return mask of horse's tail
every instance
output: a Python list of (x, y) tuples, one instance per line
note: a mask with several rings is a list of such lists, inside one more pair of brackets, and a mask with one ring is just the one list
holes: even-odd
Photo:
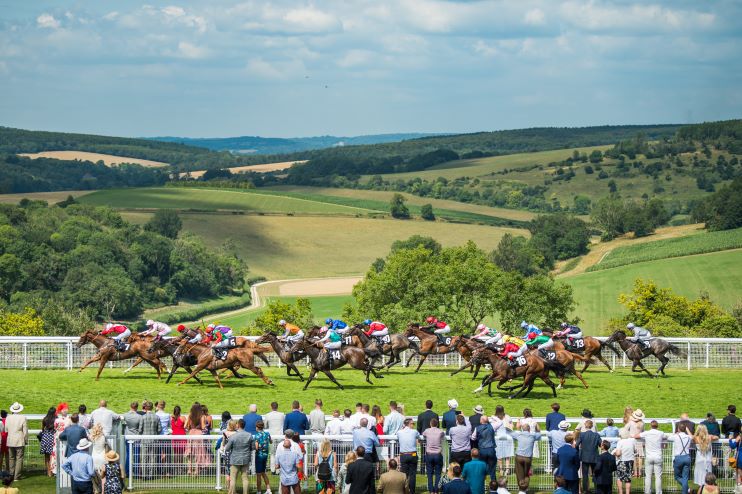
[(677, 346), (671, 343), (668, 343), (668, 350), (671, 354), (684, 358), (687, 356), (686, 352)]

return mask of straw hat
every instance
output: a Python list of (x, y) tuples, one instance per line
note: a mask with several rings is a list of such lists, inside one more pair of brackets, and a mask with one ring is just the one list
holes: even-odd
[(479, 414), (483, 414), (484, 412), (483, 406), (481, 405), (476, 405), (473, 409), (474, 412)]
[(107, 462), (115, 462), (119, 460), (119, 456), (116, 452), (115, 450), (110, 450), (105, 454), (105, 458)]
[(25, 408), (20, 403), (16, 402), (14, 402), (10, 407), (10, 411), (15, 414), (19, 413)]
[(632, 413), (631, 418), (636, 421), (644, 420), (645, 416), (645, 415), (641, 409), (637, 409)]
[(570, 424), (565, 419), (558, 424), (558, 428), (562, 430), (567, 430), (570, 428)]

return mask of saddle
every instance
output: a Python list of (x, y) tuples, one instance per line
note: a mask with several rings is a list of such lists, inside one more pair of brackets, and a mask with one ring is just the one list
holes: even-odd
[(540, 351), (539, 349), (539, 354), (544, 360), (551, 361), (555, 361), (556, 359), (556, 352), (552, 351), (548, 351), (541, 349)]
[(518, 367), (527, 365), (527, 360), (525, 356), (519, 356), (514, 359), (509, 361), (509, 366), (512, 368), (516, 368)]
[(117, 352), (123, 352), (127, 351), (130, 347), (130, 344), (120, 340), (113, 340), (113, 345)]
[(212, 351), (215, 357), (216, 358), (220, 360), (225, 360), (227, 356), (228, 352), (228, 348), (213, 348)]
[(390, 344), (391, 342), (391, 336), (389, 335), (385, 335), (383, 336), (373, 336), (374, 339), (377, 344), (377, 345), (382, 346), (386, 344)]

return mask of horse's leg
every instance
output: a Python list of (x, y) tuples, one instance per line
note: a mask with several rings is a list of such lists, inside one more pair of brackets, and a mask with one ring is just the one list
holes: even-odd
[[(170, 384), (169, 383), (172, 377), (176, 371), (180, 366), (174, 361), (171, 369), (166, 380), (166, 384)], [(190, 374), (191, 370), (191, 369), (187, 367), (185, 367)]]
[(312, 368), (309, 375), (304, 387), (303, 390), (305, 390), (307, 389), (309, 385), (315, 377), (317, 370), (314, 368)]
[(473, 373), (472, 380), (475, 380), (477, 377), (479, 372), (480, 372), (482, 365), (483, 364), (477, 363)]
[(157, 373), (158, 381), (161, 377), (161, 363), (158, 358), (154, 360), (144, 360), (155, 369)]
[(329, 369), (323, 371), (333, 383), (335, 383), (342, 391), (344, 388), (336, 379)]
[(664, 376), (665, 375), (664, 370), (665, 366), (669, 363), (669, 359), (666, 357), (664, 353), (656, 355), (656, 356), (660, 361), (661, 362), (660, 366), (659, 366), (656, 374), (659, 375), (660, 373)]
[(304, 382), (304, 378), (303, 376), (298, 369), (295, 364), (296, 363), (289, 363), (291, 364), (287, 364), (287, 373), (290, 365), (290, 368), (294, 370), (295, 374), (294, 375), (298, 377), (299, 377), (300, 381)]
[(122, 372), (125, 374), (126, 374), (132, 370), (134, 368), (144, 361), (144, 360), (140, 355), (127, 369)]
[(99, 368), (95, 380), (98, 381), (103, 370), (108, 361), (108, 359), (101, 356), (100, 361)]
[[(611, 367), (607, 360), (603, 355), (602, 357), (602, 352), (598, 352), (596, 355), (597, 358), (608, 368), (611, 373), (615, 372), (614, 371)], [(583, 371), (584, 373), (584, 368)]]
[(420, 369), (424, 362), (427, 358), (428, 354), (427, 353), (425, 354), (420, 354), (419, 364), (414, 372), (417, 373)]
[(463, 365), (456, 370), (450, 373), (450, 376), (453, 376), (467, 368), (471, 368), (474, 366), (470, 363), (466, 362)]
[(643, 371), (647, 373), (650, 377), (654, 377), (651, 373), (651, 372), (647, 370), (640, 360), (636, 360), (634, 365), (638, 365), (640, 367), (640, 371)]
[[(204, 384), (202, 380), (196, 375), (195, 374), (194, 379), (201, 385), (203, 385)], [(193, 372), (192, 371), (190, 367), (185, 367), (186, 371), (189, 373)]]
[[(256, 353), (255, 355), (259, 358), (264, 362), (266, 366), (270, 366), (269, 360), (267, 358), (263, 353)], [(235, 377), (237, 377), (236, 375)]]
[(212, 369), (210, 368), (209, 370), (216, 382), (220, 389), (223, 389), (223, 386), (220, 379), (216, 369)]
[(259, 377), (260, 377), (263, 382), (268, 385), (273, 385), (273, 381), (268, 378), (267, 378), (260, 367), (254, 365), (254, 363), (250, 366), (246, 366), (244, 362), (242, 365), (245, 369), (246, 368), (255, 374)]
[(588, 385), (581, 374), (577, 369), (573, 368), (571, 372), (581, 381), (585, 389), (588, 389), (589, 387)]
[(557, 397), (556, 388), (554, 384), (548, 376), (548, 373), (547, 375), (541, 376), (542, 381), (544, 381), (551, 388), (553, 395), (553, 397)]
[(184, 380), (177, 384), (179, 386), (186, 383), (186, 382), (192, 378), (201, 371), (206, 368), (207, 364), (208, 363), (203, 363), (205, 364), (197, 364), (196, 369), (187, 376)]

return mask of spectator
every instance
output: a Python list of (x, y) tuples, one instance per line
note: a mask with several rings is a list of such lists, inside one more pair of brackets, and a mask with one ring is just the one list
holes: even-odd
[(438, 484), (438, 492), (442, 492), (444, 486), (452, 480), (454, 479), (453, 468), (460, 465), (455, 462), (449, 462), (448, 466), (444, 475), (442, 475), (440, 480)]
[(551, 443), (551, 460), (553, 472), (556, 472), (559, 466), (559, 458), (557, 454), (558, 450), (565, 444), (565, 440), (570, 424), (565, 419), (558, 424), (558, 429), (547, 432)]
[(71, 425), (68, 427), (60, 434), (59, 439), (66, 442), (65, 458), (68, 458), (77, 452), (77, 446), (80, 441), (88, 436), (87, 431), (83, 428), (79, 426), (79, 415), (75, 412), (71, 417)]
[(91, 423), (91, 415), (87, 413), (87, 408), (85, 404), (81, 404), (78, 408), (79, 424), (82, 427), (87, 430), (90, 430), (92, 426)]
[(708, 433), (713, 436), (721, 437), (721, 429), (718, 421), (715, 416), (712, 412), (708, 412), (705, 419), (698, 425), (702, 425), (706, 427)]
[[(173, 408), (173, 412), (170, 418), (171, 430), (171, 435), (182, 436), (186, 435), (185, 420), (181, 414), (181, 407), (177, 405)], [(185, 440), (179, 439), (174, 441), (173, 448), (173, 453), (174, 457), (179, 458), (183, 456), (186, 447)]]
[(332, 449), (331, 444), (329, 439), (324, 439), (321, 443), (315, 456), (314, 462), (317, 484), (317, 492), (320, 494), (325, 494), (334, 493), (336, 484), (337, 460), (335, 454)]
[(351, 419), (351, 409), (345, 409), (343, 414), (341, 426), (341, 430), (342, 434), (346, 434), (351, 435), (354, 428), (353, 422)]
[(293, 445), (297, 448), (301, 455), (301, 459), (299, 465), (299, 473), (298, 473), (300, 481), (305, 481), (304, 464), (304, 459), (306, 455), (306, 449), (304, 445), (301, 441), (299, 433), (294, 431), (291, 437)]
[(407, 482), (406, 475), (398, 470), (398, 465), (396, 460), (392, 458), (388, 462), (388, 470), (386, 473), (382, 474), (379, 480), (379, 484), (376, 489), (378, 494), (409, 494), (409, 488)]
[(343, 427), (342, 429), (343, 421), (341, 418), (339, 410), (335, 409), (333, 412), (332, 417), (326, 424), (324, 432), (325, 435), (335, 436), (343, 434)]
[(290, 439), (286, 438), (282, 444), (282, 448), (276, 452), (276, 465), (280, 473), (281, 494), (288, 494), (292, 492), (295, 494), (301, 494), (301, 490), (298, 473), (298, 468), (302, 460), (301, 454), (295, 452), (292, 448)]
[(675, 425), (675, 431), (678, 431), (680, 425), (684, 425), (687, 434), (692, 436), (695, 432), (696, 424), (690, 420), (687, 412), (680, 413), (680, 419)]
[(237, 432), (228, 440), (225, 452), (229, 455), (231, 480), (229, 490), (229, 494), (235, 494), (238, 474), (242, 476), (243, 493), (247, 493), (249, 481), (251, 455), (253, 450), (253, 436), (245, 430), (245, 420), (240, 418), (237, 422)]
[(578, 494), (579, 486), (579, 468), (580, 464), (578, 454), (574, 446), (575, 436), (572, 432), (565, 434), (564, 440), (565, 444), (557, 450), (557, 455), (559, 466), (557, 470), (557, 475), (563, 477), (566, 482), (566, 489), (573, 494)]
[(404, 428), (400, 430), (396, 433), (400, 457), (400, 464), (401, 472), (406, 475), (410, 493), (415, 494), (417, 469), (418, 463), (417, 444), (421, 437), (411, 419), (407, 417), (404, 421)]
[(226, 428), (222, 430), (222, 436), (217, 442), (217, 447), (222, 458), (221, 463), (223, 473), (225, 476), (227, 484), (226, 486), (228, 491), (229, 491), (232, 480), (230, 469), (230, 453), (227, 452), (226, 447), (229, 439), (237, 433), (237, 422), (238, 421), (224, 418), (224, 412), (222, 416), (222, 425), (226, 425)]
[(88, 433), (91, 444), (89, 451), (93, 460), (94, 469), (96, 473), (93, 479), (94, 492), (98, 493), (101, 492), (101, 482), (100, 473), (105, 466), (106, 461), (105, 456), (107, 444), (106, 439), (102, 432), (102, 426), (98, 423)]
[(278, 411), (278, 403), (274, 401), (270, 405), (271, 411), (266, 414), (263, 418), (265, 428), (273, 437), (282, 436), (285, 429), (284, 425), (285, 423), (285, 413)]
[(6, 418), (5, 427), (7, 434), (7, 443), (9, 451), (9, 473), (16, 481), (22, 478), (21, 475), (26, 444), (28, 443), (28, 429), (27, 420), (25, 416), (21, 414), (24, 408), (20, 403), (14, 402), (10, 408), (11, 415)]
[(383, 434), (388, 435), (395, 435), (404, 425), (404, 417), (398, 410), (398, 406), (396, 401), (390, 401), (389, 405), (390, 413), (386, 417), (383, 424)]
[[(517, 421), (516, 428), (520, 428), (524, 424), (529, 425), (530, 432), (534, 432), (538, 426), (537, 420), (533, 417), (532, 409), (526, 407), (523, 411), (523, 418)], [(532, 458), (539, 458), (539, 451), (538, 444), (534, 442), (534, 449), (532, 453)]]
[(253, 435), (256, 431), (255, 423), (259, 420), (263, 420), (262, 416), (257, 413), (258, 408), (256, 404), (250, 404), (248, 408), (248, 412), (243, 415), (243, 419), (245, 423), (245, 431)]
[(54, 423), (56, 416), (56, 411), (55, 407), (50, 407), (42, 422), (40, 437), (40, 453), (45, 457), (45, 465), (48, 477), (52, 477), (55, 473), (52, 467), (52, 457), (56, 455), (55, 448), (55, 436)]
[(613, 453), (618, 459), (617, 464), (617, 482), (618, 494), (624, 494), (622, 491), (622, 485), (625, 486), (623, 490), (626, 494), (630, 494), (633, 471), (633, 467), (635, 456), (635, 439), (629, 435), (628, 426), (626, 426), (620, 430), (620, 438)]
[(730, 452), (736, 466), (736, 474), (737, 484), (742, 484), (742, 434), (738, 434), (735, 438), (729, 440)]
[(454, 399), (450, 399), (447, 404), (448, 404), (449, 410), (444, 413), (442, 419), (442, 427), (446, 432), (448, 434), (451, 428), (457, 425), (456, 418), (461, 412), (457, 410), (458, 406), (458, 402)]
[(371, 416), (375, 422), (375, 430), (378, 436), (384, 434), (383, 430), (384, 422), (385, 417), (382, 415), (381, 409), (378, 405), (374, 405), (371, 410)]
[(676, 428), (677, 432), (673, 434), (665, 435), (666, 439), (673, 442), (673, 464), (674, 478), (681, 486), (681, 494), (688, 494), (688, 484), (690, 473), (691, 458), (690, 453), (692, 438), (687, 432), (686, 423), (678, 423)]
[(259, 494), (261, 490), (261, 480), (264, 481), (266, 488), (265, 494), (271, 494), (270, 482), (266, 472), (272, 439), (270, 433), (265, 430), (265, 425), (263, 420), (256, 421), (256, 432), (253, 436), (254, 441), (255, 459), (255, 471), (257, 478), (257, 490)]
[(479, 457), (479, 452), (476, 448), (471, 450), (471, 461), (469, 461), (463, 466), (462, 473), (462, 477), (470, 487), (471, 494), (484, 494), (484, 486), (487, 474), (487, 466)]
[[(474, 414), (469, 417), (469, 424), (472, 432), (480, 423), (482, 415), (484, 415), (484, 410), (482, 405), (477, 405), (473, 408)], [(472, 447), (477, 447), (477, 445), (472, 442)]]
[(694, 483), (699, 486), (703, 485), (707, 474), (712, 472), (712, 460), (713, 456), (712, 445), (712, 441), (719, 439), (718, 436), (710, 435), (705, 426), (701, 424), (697, 428), (693, 438), (696, 450), (694, 472)]
[(465, 423), (465, 417), (461, 414), (456, 416), (457, 424), (449, 430), (450, 442), (450, 461), (455, 461), (463, 468), (471, 458), (471, 430), (470, 425)]
[(534, 447), (541, 436), (539, 429), (538, 424), (533, 424), (534, 431), (531, 431), (532, 424), (527, 423), (521, 423), (521, 431), (517, 432), (507, 432), (517, 443), (517, 448), (515, 458), (515, 465), (516, 473), (519, 489), (519, 494), (523, 494), (527, 492), (530, 481), (530, 476)]
[(309, 429), (311, 434), (315, 434), (322, 435), (326, 427), (325, 414), (322, 409), (323, 403), (321, 399), (315, 400), (315, 405), (314, 409), (310, 412), (309, 417)]
[(510, 494), (510, 492), (507, 488), (507, 477), (502, 477), (497, 480), (497, 482), (493, 481), (490, 482), (489, 490), (489, 494)]
[(376, 434), (368, 429), (368, 421), (365, 417), (360, 420), (359, 427), (353, 431), (353, 448), (357, 450), (361, 445), (368, 456), (367, 460), (373, 463), (374, 454), (373, 456), (374, 448), (380, 446), (378, 438)]
[(155, 414), (160, 421), (161, 429), (161, 435), (166, 435), (171, 428), (170, 421), (170, 415), (165, 411), (166, 403), (163, 399), (156, 402), (156, 410)]
[[(184, 451), (184, 455), (187, 460), (187, 474), (196, 476), (199, 475), (199, 470), (206, 468), (209, 459), (206, 447), (203, 441), (198, 439), (186, 441), (186, 447)], [(191, 407), (189, 414), (186, 420), (185, 427), (188, 436), (203, 436), (207, 426), (206, 418), (203, 411), (203, 407), (196, 401)]]
[(700, 486), (698, 494), (719, 494), (720, 490), (716, 483), (717, 479), (713, 473), (709, 473), (705, 475), (704, 484)]
[[(637, 409), (632, 412), (629, 421), (626, 426), (629, 435), (633, 440), (634, 436), (644, 431), (644, 421), (645, 416), (641, 409)], [(633, 466), (633, 477), (639, 477), (643, 468), (644, 448), (643, 443), (635, 441), (635, 460)]]
[(285, 416), (284, 425), (284, 430), (290, 429), (295, 432), (297, 432), (301, 435), (304, 435), (309, 428), (309, 424), (306, 415), (300, 411), (300, 402), (295, 400), (292, 404), (292, 411)]
[(560, 408), (560, 403), (553, 403), (551, 406), (552, 412), (546, 415), (545, 426), (547, 432), (554, 430), (558, 430), (560, 422), (566, 420), (565, 415), (559, 412)]
[(575, 428), (575, 432), (577, 433), (577, 436), (586, 429), (585, 423), (589, 420), (593, 425), (591, 430), (597, 433), (597, 428), (593, 421), (593, 416), (592, 412), (588, 409), (583, 409), (581, 416)]
[(359, 402), (355, 406), (355, 411), (350, 417), (351, 424), (353, 429), (360, 427), (360, 421), (363, 416), (363, 404)]
[(736, 405), (730, 404), (727, 408), (727, 415), (722, 420), (721, 431), (725, 438), (730, 439), (734, 438), (739, 435), (742, 427), (742, 422), (736, 415)]
[(461, 479), (462, 469), (460, 465), (455, 465), (452, 470), (453, 475), (453, 479), (443, 487), (442, 494), (472, 494), (469, 484)]
[(417, 422), (417, 429), (418, 433), (422, 434), (426, 429), (430, 427), (430, 423), (433, 418), (438, 419), (438, 414), (432, 411), (433, 403), (430, 399), (425, 402), (425, 410), (418, 415)]
[(213, 428), (213, 419), (206, 404), (201, 404), (202, 414), (204, 424), (203, 435), (210, 435)]
[(614, 425), (614, 421), (611, 417), (606, 420), (606, 426), (599, 433), (601, 437), (606, 438), (619, 438), (619, 429)]
[(578, 449), (581, 466), (582, 484), (582, 492), (585, 493), (589, 492), (589, 484), (590, 476), (594, 475), (595, 467), (597, 463), (601, 440), (599, 434), (595, 431), (593, 421), (589, 419), (583, 423), (583, 428), (576, 441), (576, 446)]
[[(142, 417), (138, 412), (139, 403), (135, 401), (130, 404), (130, 410), (123, 415), (124, 435), (137, 436), (142, 434)], [(134, 441), (131, 448), (126, 448), (125, 469), (126, 472), (130, 472), (130, 463), (133, 461), (136, 465), (140, 464), (139, 459), (139, 454), (141, 445), (140, 441)], [(129, 458), (131, 454), (134, 458)], [(136, 474), (136, 469), (133, 470)]]
[[(497, 464), (498, 464), (500, 477), (506, 477), (510, 472), (510, 465), (511, 459), (514, 455), (514, 446), (512, 438), (506, 432), (513, 429), (513, 425), (510, 416), (506, 414), (503, 406), (497, 405), (495, 411), (495, 415), (489, 419), (490, 423), (495, 431)], [(480, 456), (482, 453), (480, 446)]]
[(103, 432), (105, 436), (111, 435), (113, 428), (113, 422), (119, 418), (118, 414), (108, 409), (106, 400), (101, 400), (99, 403), (99, 407), (90, 414), (90, 427), (95, 424), (101, 424), (103, 428)]
[(645, 477), (644, 490), (645, 494), (651, 494), (652, 475), (654, 475), (655, 483), (655, 492), (662, 493), (662, 472), (663, 468), (662, 455), (662, 444), (665, 434), (660, 431), (658, 422), (655, 420), (650, 421), (650, 430), (642, 432), (634, 436), (635, 439), (643, 439), (646, 460), (645, 465)]
[(421, 434), (425, 440), (425, 461), (428, 484), (428, 491), (434, 494), (438, 492), (438, 484), (443, 466), (443, 460), (442, 449), (445, 439), (445, 435), (444, 431), (438, 428), (439, 423), (437, 417), (430, 420), (430, 426)]
[(103, 494), (122, 494), (123, 490), (123, 485), (121, 467), (119, 461), (119, 455), (113, 450), (111, 450), (106, 453), (105, 458), (106, 462), (101, 474), (102, 490)]
[[(615, 456), (609, 452), (611, 445), (610, 441), (604, 440), (601, 443), (601, 451), (594, 472), (594, 482), (596, 489), (596, 494), (612, 494), (613, 474), (617, 469)], [(662, 491), (658, 489), (656, 492), (660, 493)]]
[(471, 436), (473, 440), (477, 440), (480, 459), (486, 463), (491, 481), (496, 479), (496, 473), (497, 461), (495, 437), (495, 430), (493, 426), (489, 421), (488, 417), (482, 416), (480, 420), (480, 424), (474, 431)]
[(8, 434), (5, 427), (6, 421), (8, 414), (6, 410), (0, 410), (0, 470), (5, 466), (5, 471), (9, 471), (9, 452), (7, 442), (7, 438)]
[[(156, 440), (142, 440), (141, 453), (143, 457), (143, 474), (145, 479), (151, 479), (155, 477), (156, 471), (160, 469), (160, 461), (161, 461), (159, 448)], [(153, 405), (151, 401), (145, 401), (142, 407), (145, 414), (142, 418), (141, 429), (143, 435), (162, 435), (162, 427), (160, 419), (153, 411)]]
[(93, 485), (92, 480), (95, 474), (94, 464), (92, 458), (86, 450), (92, 445), (86, 438), (82, 438), (78, 444), (74, 452), (62, 465), (62, 469), (72, 477), (71, 482), (71, 490), (72, 494), (93, 494)]
[(566, 487), (568, 486), (568, 481), (564, 477), (557, 475), (554, 479), (555, 485), (555, 489), (553, 494), (572, 494), (570, 490)]
[(347, 469), (353, 462), (357, 460), (356, 455), (354, 451), (350, 451), (346, 453), (344, 462), (341, 466), (339, 470), (338, 477), (338, 481), (336, 485), (339, 489), (339, 494), (349, 494), (350, 486), (349, 482), (346, 481), (347, 475)]
[(362, 409), (361, 419), (366, 418), (368, 423), (367, 427), (371, 430), (375, 430), (377, 424), (376, 419), (370, 412), (371, 408), (369, 404), (363, 404)]
[[(375, 469), (372, 463), (366, 459), (370, 457), (363, 446), (356, 447), (356, 455), (358, 459), (351, 464), (347, 469), (346, 478), (346, 483), (350, 483), (349, 494), (375, 494)], [(366, 428), (367, 426), (359, 425), (361, 427)]]
[(0, 490), (0, 494), (19, 494), (18, 488), (10, 487), (14, 480), (12, 476), (8, 474), (4, 474), (2, 477), (2, 483), (3, 487)]

